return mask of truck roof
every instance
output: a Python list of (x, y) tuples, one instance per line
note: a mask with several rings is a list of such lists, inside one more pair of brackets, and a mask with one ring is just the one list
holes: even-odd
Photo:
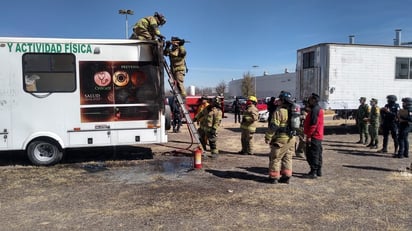
[(321, 43), (307, 47), (299, 49), (296, 51), (300, 51), (309, 49), (321, 46), (329, 46), (333, 45), (340, 46), (350, 46), (367, 47), (383, 47), (387, 48), (406, 49), (412, 49), (412, 46), (400, 45), (402, 46), (388, 45), (369, 44), (358, 44), (340, 43)]
[(100, 44), (134, 44), (149, 43), (156, 44), (156, 41), (152, 40), (144, 40), (122, 39), (102, 39), (80, 38), (54, 38), (34, 37), (0, 37), (0, 43), (9, 42), (29, 42), (50, 43), (57, 43), (55, 42), (64, 43), (79, 43)]

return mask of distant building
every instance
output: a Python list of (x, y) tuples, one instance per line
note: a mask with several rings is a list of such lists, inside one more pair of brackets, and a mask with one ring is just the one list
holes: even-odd
[[(256, 93), (257, 93), (256, 97), (261, 98), (265, 97), (278, 96), (281, 90), (289, 91), (294, 97), (296, 90), (296, 73), (294, 72), (292, 73), (285, 73), (269, 75), (265, 73), (263, 76), (252, 77), (252, 81), (256, 81)], [(242, 96), (242, 84), (243, 78), (233, 80), (228, 83), (229, 96)]]

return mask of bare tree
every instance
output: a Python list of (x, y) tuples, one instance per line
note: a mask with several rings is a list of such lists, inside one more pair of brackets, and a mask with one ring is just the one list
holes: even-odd
[(257, 94), (255, 92), (255, 86), (253, 80), (253, 75), (249, 72), (245, 73), (244, 72), (242, 83), (242, 92), (243, 96), (248, 96)]
[(207, 88), (202, 88), (201, 90), (202, 94), (200, 95), (206, 95), (210, 96), (213, 95), (213, 89), (210, 87), (205, 87)]
[(224, 95), (226, 87), (226, 85), (225, 81), (221, 81), (216, 87), (215, 89), (217, 94), (220, 95)]

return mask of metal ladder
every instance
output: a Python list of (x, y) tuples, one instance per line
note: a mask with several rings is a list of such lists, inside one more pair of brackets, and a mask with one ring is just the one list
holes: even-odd
[(162, 61), (163, 65), (168, 75), (168, 81), (172, 90), (173, 95), (177, 100), (178, 101), (181, 112), (183, 112), (189, 131), (194, 141), (198, 146), (198, 148), (204, 151), (201, 144), (199, 135), (195, 125), (192, 120), (189, 113), (188, 109), (187, 109), (179, 90), (176, 84), (176, 82), (171, 71), (169, 66), (166, 61), (164, 57), (163, 56)]

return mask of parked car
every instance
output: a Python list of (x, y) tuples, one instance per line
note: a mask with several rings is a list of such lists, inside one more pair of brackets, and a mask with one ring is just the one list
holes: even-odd
[(233, 107), (232, 109), (233, 103), (236, 100), (234, 99), (225, 99), (224, 102), (224, 111), (227, 112), (233, 112)]
[(268, 110), (261, 110), (263, 111), (259, 111), (259, 115), (258, 120), (260, 122), (267, 122), (268, 120), (269, 114)]
[[(267, 106), (266, 99), (264, 98), (260, 98), (262, 99), (258, 99), (258, 101), (256, 105), (256, 106), (259, 111), (267, 110)], [(244, 111), (246, 108), (246, 103), (247, 99), (241, 99), (239, 100), (241, 104), (241, 111)]]
[(256, 106), (259, 111), (267, 110), (267, 103), (266, 98), (259, 98)]

